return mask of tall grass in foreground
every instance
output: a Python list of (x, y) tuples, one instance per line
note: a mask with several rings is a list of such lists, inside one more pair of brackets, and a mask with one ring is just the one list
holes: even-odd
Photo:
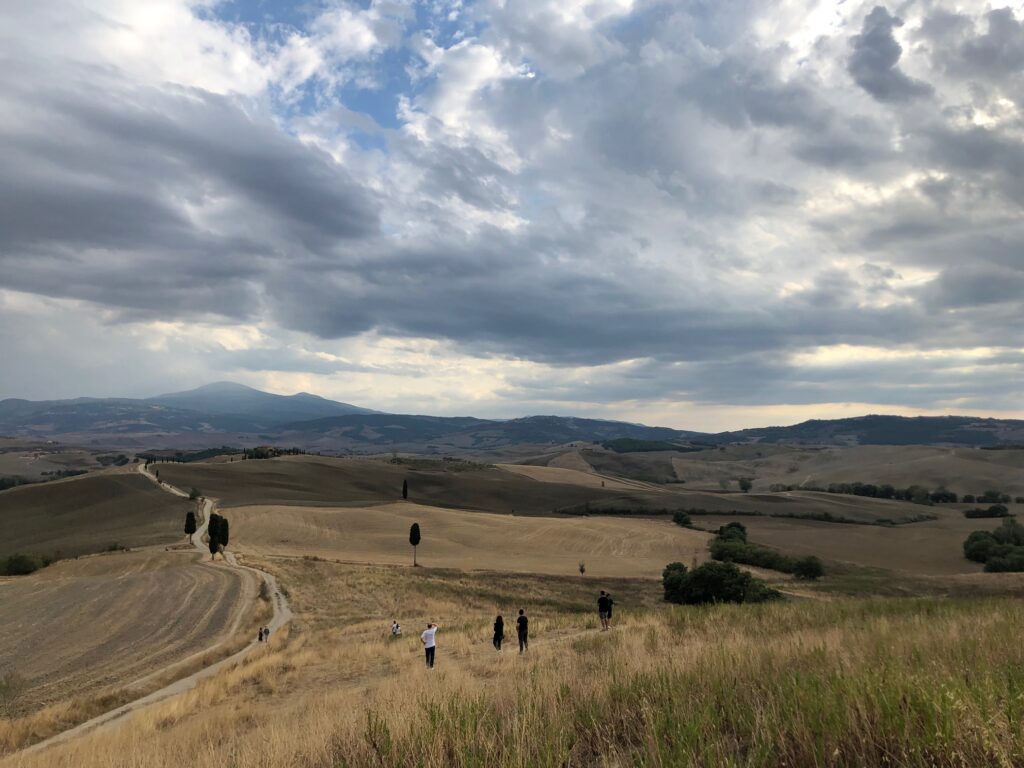
[(540, 623), (528, 657), (494, 653), (474, 628), (442, 630), (437, 670), (424, 671), (415, 643), (389, 643), (363, 625), (344, 633), (307, 629), (175, 701), (148, 711), (121, 726), (38, 755), (11, 758), (4, 766), (53, 766), (243, 768), (377, 766), (1009, 766), (1024, 765), (1024, 646), (1019, 641), (1024, 607), (1010, 599), (956, 600), (861, 600), (650, 610), (628, 618), (606, 634), (564, 616)]

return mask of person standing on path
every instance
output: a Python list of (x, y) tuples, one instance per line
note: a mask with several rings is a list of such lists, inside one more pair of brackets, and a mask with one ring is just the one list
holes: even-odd
[(599, 599), (598, 600), (598, 608), (602, 631), (607, 631), (609, 627), (610, 605), (610, 599), (604, 590), (601, 590)]
[(502, 616), (498, 615), (494, 623), (493, 630), (493, 645), (497, 651), (501, 651), (501, 647), (504, 636), (504, 625)]
[(435, 637), (439, 626), (433, 623), (428, 623), (427, 628), (421, 635), (421, 641), (425, 649), (426, 667), (431, 670), (434, 666), (436, 647), (436, 641)]
[(519, 649), (520, 655), (528, 649), (528, 618), (526, 617), (524, 609), (520, 609), (517, 621), (517, 630), (519, 645)]

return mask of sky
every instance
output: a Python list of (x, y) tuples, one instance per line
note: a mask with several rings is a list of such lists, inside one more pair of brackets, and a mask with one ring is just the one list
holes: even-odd
[(857, 2), (726, 0), (373, 0), (369, 2), (250, 0), (0, 0), (0, 397), (147, 396), (226, 379), (285, 394), (302, 390), (384, 411), (501, 417), (553, 412), (713, 431), (873, 413), (1024, 416), (1024, 6), (936, 0)]

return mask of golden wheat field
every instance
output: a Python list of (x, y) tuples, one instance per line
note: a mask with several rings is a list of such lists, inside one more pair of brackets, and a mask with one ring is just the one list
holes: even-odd
[(362, 563), (411, 564), (413, 552), (407, 538), (412, 523), (420, 524), (423, 539), (417, 550), (418, 562), (433, 567), (469, 570), (491, 570), (527, 573), (575, 575), (582, 560), (588, 573), (601, 576), (657, 578), (667, 561), (705, 559), (708, 534), (678, 527), (666, 519), (655, 520), (596, 517), (552, 518), (493, 514), (440, 508), (401, 502), (368, 507), (346, 507), (336, 508), (271, 506), (243, 507), (229, 510), (235, 533), (250, 551), (263, 554), (315, 555)]

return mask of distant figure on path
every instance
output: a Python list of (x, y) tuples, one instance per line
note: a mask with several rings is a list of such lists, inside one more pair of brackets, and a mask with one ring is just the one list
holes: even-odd
[(258, 642), (262, 643), (264, 640), (264, 632), (263, 627), (259, 627), (258, 638)]
[(609, 627), (610, 605), (610, 599), (604, 590), (601, 590), (599, 599), (598, 600), (598, 608), (602, 631), (606, 631)]
[(433, 623), (428, 623), (427, 628), (421, 635), (421, 640), (425, 649), (425, 656), (427, 668), (432, 669), (434, 666), (436, 647), (436, 643), (435, 636), (439, 626)]
[(269, 642), (269, 639), (270, 631), (269, 627), (264, 627), (263, 630), (263, 642)]
[(504, 625), (502, 616), (498, 615), (494, 623), (493, 630), (493, 644), (496, 650), (501, 651), (501, 647), (504, 636)]
[(391, 636), (396, 637), (401, 636), (402, 631), (399, 623), (394, 619), (391, 628)]
[(517, 630), (519, 645), (519, 652), (522, 653), (528, 649), (528, 619), (525, 614), (524, 609), (520, 609), (517, 621)]

